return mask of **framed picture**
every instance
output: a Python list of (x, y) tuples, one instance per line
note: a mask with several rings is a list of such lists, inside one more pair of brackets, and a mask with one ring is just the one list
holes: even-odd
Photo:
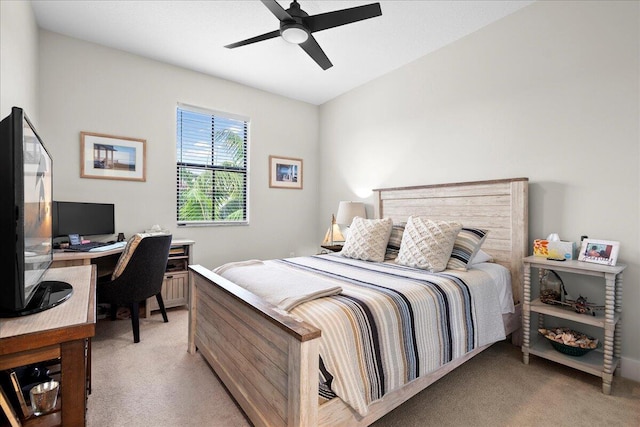
[(81, 178), (87, 178), (121, 180), (146, 181), (146, 140), (85, 132), (81, 132), (81, 145), (80, 150), (81, 160)]
[(615, 266), (617, 261), (619, 249), (619, 242), (615, 241), (598, 240), (590, 239), (584, 239), (582, 243), (578, 259), (580, 261), (590, 262), (604, 265)]
[(303, 173), (302, 168), (303, 160), (301, 159), (275, 156), (269, 156), (269, 186), (273, 188), (303, 189)]

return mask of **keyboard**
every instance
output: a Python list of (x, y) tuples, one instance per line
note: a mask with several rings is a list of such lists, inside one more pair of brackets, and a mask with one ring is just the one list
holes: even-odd
[(83, 244), (69, 245), (68, 249), (74, 251), (78, 251), (87, 252), (95, 248), (102, 247), (103, 247), (109, 244), (102, 242), (89, 242)]
[(110, 244), (106, 244), (102, 246), (99, 246), (89, 250), (89, 252), (102, 252), (110, 250), (123, 248), (128, 243), (125, 241), (121, 242), (117, 242)]

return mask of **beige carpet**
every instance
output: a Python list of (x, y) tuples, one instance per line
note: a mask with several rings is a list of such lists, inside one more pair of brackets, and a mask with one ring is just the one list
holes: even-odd
[[(394, 426), (640, 426), (640, 384), (618, 377), (614, 379), (612, 396), (603, 395), (599, 378), (534, 357), (528, 367), (522, 363), (520, 349), (503, 342), (496, 344), (375, 423), (377, 427)], [(134, 344), (129, 320), (99, 321), (93, 345), (93, 390), (88, 401), (88, 427), (116, 426), (249, 426), (248, 422), (200, 355), (192, 356), (186, 352), (187, 311), (183, 309), (169, 310), (169, 323), (163, 324), (160, 314), (154, 314), (149, 320), (141, 319), (141, 343)]]
[(191, 356), (187, 352), (187, 309), (169, 309), (168, 314), (169, 322), (164, 324), (159, 312), (154, 313), (149, 320), (140, 318), (140, 343), (134, 344), (130, 320), (99, 321), (96, 327), (96, 335), (92, 342), (92, 391), (88, 399), (87, 425), (91, 427), (150, 426), (158, 427), (181, 426), (250, 426), (248, 422), (200, 355)]

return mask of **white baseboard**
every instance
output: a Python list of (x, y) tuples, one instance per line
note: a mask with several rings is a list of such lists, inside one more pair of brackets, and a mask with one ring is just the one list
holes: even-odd
[(620, 374), (622, 377), (630, 379), (635, 381), (640, 382), (640, 360), (637, 360), (629, 358), (621, 357), (621, 370)]

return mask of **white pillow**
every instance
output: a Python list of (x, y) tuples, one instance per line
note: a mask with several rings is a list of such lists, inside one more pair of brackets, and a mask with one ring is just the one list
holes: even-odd
[(355, 217), (349, 229), (349, 234), (341, 251), (341, 255), (350, 258), (370, 261), (383, 262), (387, 245), (393, 224), (391, 218), (379, 219), (366, 219), (359, 217)]
[(489, 262), (493, 262), (493, 260), (492, 256), (480, 249), (479, 249), (477, 253), (475, 255), (471, 260), (469, 264), (469, 265), (480, 264), (478, 263)]
[(404, 231), (400, 248), (396, 263), (412, 267), (428, 270), (432, 272), (437, 272), (445, 270), (452, 251), (455, 240), (462, 227), (460, 223), (448, 221), (434, 221), (429, 219), (411, 216), (408, 220)]

